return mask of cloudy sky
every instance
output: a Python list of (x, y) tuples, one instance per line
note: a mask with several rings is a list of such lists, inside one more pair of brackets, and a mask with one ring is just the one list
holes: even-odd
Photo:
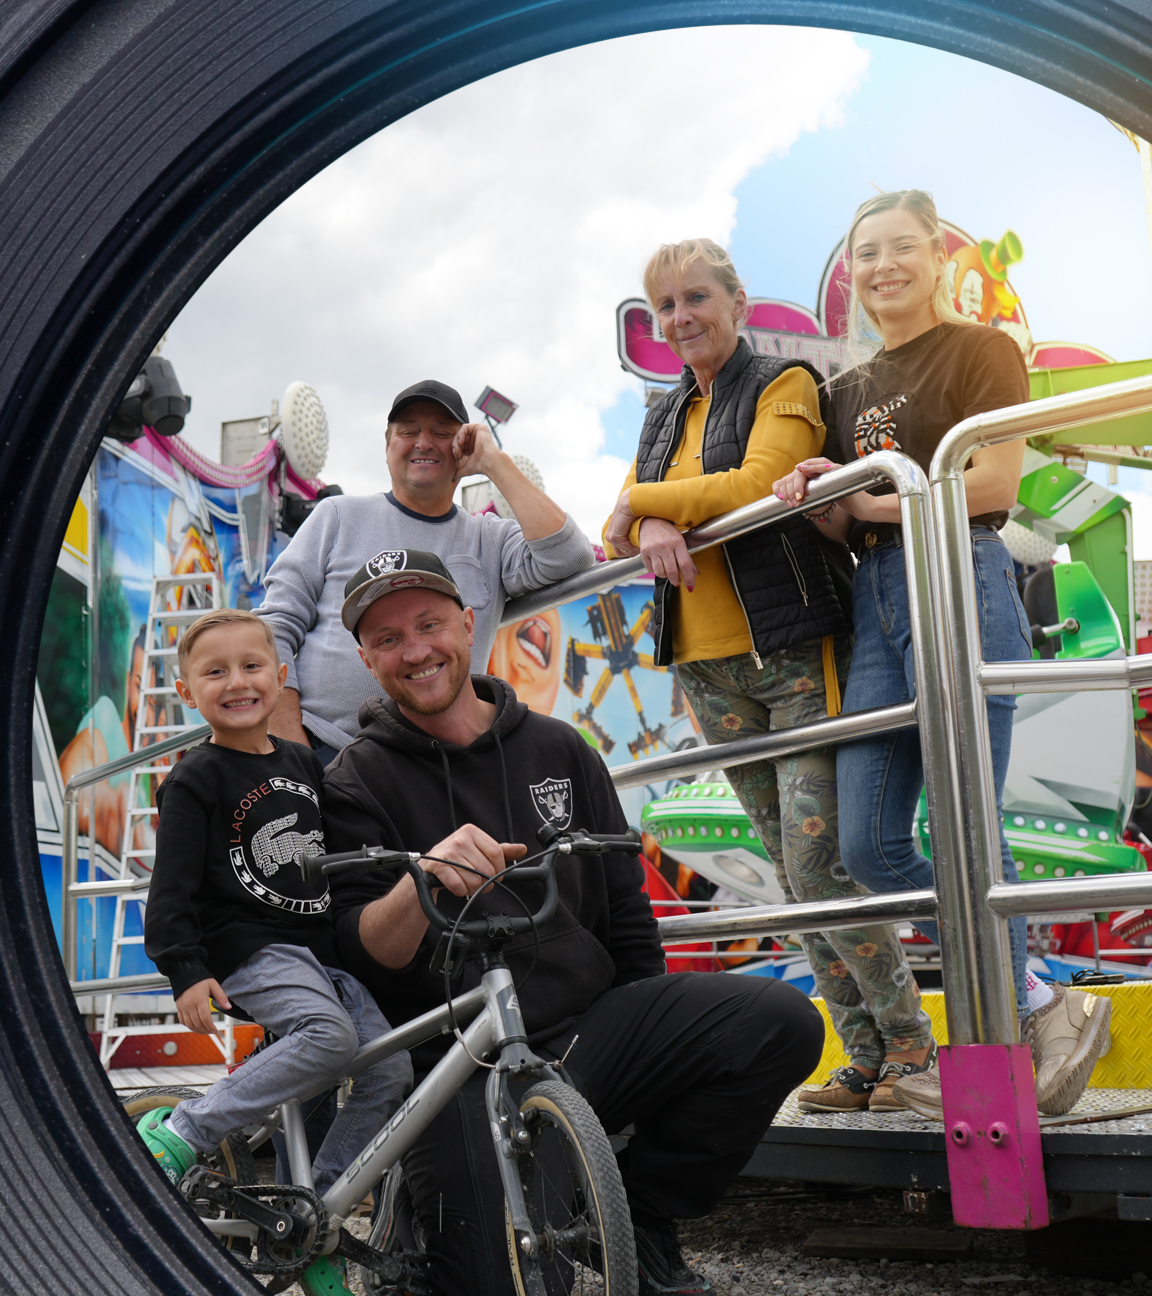
[[(520, 403), (505, 442), (538, 462), (551, 493), (597, 535), (634, 450), (642, 412), (642, 384), (619, 369), (613, 317), (618, 301), (639, 294), (639, 271), (658, 242), (705, 234), (729, 246), (751, 293), (814, 304), (821, 271), (857, 203), (878, 188), (920, 186), (934, 191), (942, 215), (981, 238), (1017, 230), (1026, 256), (1012, 276), (1036, 338), (1088, 341), (1122, 360), (1152, 355), (1152, 264), (1137, 154), (1128, 141), (1096, 113), (1004, 72), (923, 47), (815, 29), (740, 27), (665, 32), (584, 47), (501, 73), (416, 112), (345, 156), (289, 199), (222, 265), (173, 324), (165, 350), (195, 402), (185, 435), (216, 456), (221, 420), (258, 415), (297, 378), (316, 386), (328, 411), (333, 443), (324, 476), (351, 493), (387, 489), (382, 423), (393, 393), (421, 377), (441, 377), (472, 401), (487, 382)], [(1135, 492), (1138, 556), (1152, 558), (1152, 492), (1134, 473), (1123, 487)]]

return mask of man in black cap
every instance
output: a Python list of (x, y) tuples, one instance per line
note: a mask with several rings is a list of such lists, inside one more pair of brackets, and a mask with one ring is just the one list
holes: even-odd
[[(345, 583), (369, 553), (410, 549), (433, 552), (451, 566), (465, 603), (476, 617), (472, 668), (484, 672), (506, 600), (563, 579), (593, 564), (592, 546), (570, 517), (521, 472), (484, 424), (470, 423), (458, 392), (444, 383), (425, 379), (398, 394), (387, 417), (386, 452), (393, 488), (383, 495), (338, 496), (322, 500), (269, 571), (261, 614), (268, 618), (288, 673), (287, 684), (269, 729), (279, 737), (312, 745), (325, 764), (356, 734), (358, 709), (368, 698), (382, 696), (382, 688), (364, 668), (339, 620)], [(469, 474), (485, 474), (508, 502), (515, 521), (491, 513), (470, 517), (452, 502), (458, 479)]]
[[(824, 1041), (822, 1020), (806, 995), (778, 979), (703, 973), (668, 974), (638, 861), (629, 855), (562, 859), (556, 870), (559, 904), (553, 919), (505, 951), (533, 1048), (564, 1065), (609, 1132), (634, 1131), (619, 1159), (636, 1238), (639, 1296), (706, 1296), (712, 1286), (689, 1268), (679, 1248), (676, 1220), (706, 1215), (747, 1162), (783, 1099), (815, 1067)], [(341, 621), (388, 696), (364, 704), (359, 734), (329, 766), (324, 779), (325, 836), (329, 851), (355, 850), (365, 844), (426, 852), (422, 864), (446, 891), (437, 903), (455, 915), (459, 901), (532, 849), (542, 825), (622, 834), (627, 823), (602, 759), (570, 724), (531, 712), (502, 680), (468, 670), (474, 622), (450, 572), (434, 555), (409, 550), (375, 555), (346, 583)], [(424, 1231), (432, 1296), (513, 1296), (501, 1183), (483, 1101), (485, 1074), (477, 1071), (406, 1155), (404, 1165)], [(444, 1002), (444, 978), (429, 967), (435, 943), (409, 877), (358, 868), (332, 877), (332, 908), (341, 963), (375, 995), (392, 1023), (404, 1023)], [(412, 1049), (417, 1077), (425, 1076), (453, 1040), (442, 1035)], [(475, 901), (480, 912), (506, 909), (508, 897), (492, 893)], [(463, 969), (463, 986), (476, 985), (480, 974), (474, 958)]]

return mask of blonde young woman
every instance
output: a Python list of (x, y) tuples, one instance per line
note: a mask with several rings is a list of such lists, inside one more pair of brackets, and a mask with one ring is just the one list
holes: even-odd
[[(848, 236), (852, 296), (849, 313), (851, 336), (879, 335), (884, 345), (871, 359), (838, 375), (830, 385), (828, 458), (810, 459), (774, 485), (778, 497), (800, 505), (809, 478), (881, 449), (903, 451), (928, 471), (934, 451), (947, 431), (967, 416), (1028, 401), (1029, 383), (1023, 355), (1007, 332), (970, 321), (956, 313), (945, 281), (946, 251), (933, 199), (922, 191), (910, 190), (874, 196), (858, 208)], [(855, 646), (843, 709), (853, 711), (905, 702), (914, 695), (910, 631), (898, 502), (889, 487), (844, 499), (819, 522), (828, 535), (848, 540), (859, 561), (854, 587)], [(840, 823), (844, 864), (855, 881), (872, 892), (885, 893), (933, 886), (932, 863), (916, 849), (910, 829), (924, 779), (918, 735), (914, 730), (844, 745), (838, 752), (837, 773), (841, 801), (849, 809)], [(1019, 441), (977, 451), (965, 474), (983, 656), (988, 661), (1026, 660), (1033, 652), (1028, 622), (1017, 589), (1012, 559), (998, 534), (1017, 498), (1025, 443)], [(1023, 1036), (1031, 1041), (1037, 1069), (1037, 1099), (1044, 1113), (1064, 1113), (1077, 1102), (1108, 1039), (1109, 1001), (1057, 986), (1054, 992), (1026, 971), (1025, 919), (1010, 923), (1015, 986)], [(989, 696), (987, 705), (997, 797), (1000, 804), (1010, 752), (1015, 697)], [(896, 1097), (927, 1117), (943, 1116), (938, 1071), (932, 1068), (900, 1078), (894, 1088)], [(1005, 879), (1017, 880), (1017, 872), (1002, 828), (1001, 847)]]
[[(829, 541), (805, 518), (758, 531), (690, 558), (681, 531), (767, 495), (776, 479), (822, 449), (825, 432), (816, 372), (801, 361), (755, 356), (737, 333), (747, 314), (747, 297), (726, 251), (705, 239), (660, 247), (643, 276), (645, 291), (669, 344), (685, 365), (679, 385), (648, 410), (637, 455), (605, 532), (606, 547), (616, 556), (640, 553), (656, 580), (652, 634), (657, 664), (673, 664), (708, 741), (720, 742), (810, 722), (839, 710), (840, 675), (847, 665), (851, 563), (843, 543)], [(890, 1082), (875, 1084), (884, 1065), (916, 1066), (915, 1053), (931, 1046), (930, 1024), (893, 928), (877, 927), (803, 937), (804, 946), (837, 1031), (852, 1061), (822, 1088), (802, 1093), (802, 1105), (812, 1110), (896, 1109)], [(773, 860), (784, 892), (796, 901), (832, 899), (857, 893), (838, 857), (835, 753), (826, 749), (732, 768), (726, 773)]]

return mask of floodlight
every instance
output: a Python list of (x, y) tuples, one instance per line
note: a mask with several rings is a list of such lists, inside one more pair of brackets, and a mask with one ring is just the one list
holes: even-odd
[(517, 404), (487, 385), (474, 405), (482, 412), (490, 423), (501, 424), (507, 423), (518, 408)]
[(183, 393), (171, 362), (153, 353), (131, 383), (107, 430), (107, 435), (123, 442), (130, 442), (142, 435), (144, 426), (151, 426), (159, 435), (172, 436), (181, 433), (192, 399)]

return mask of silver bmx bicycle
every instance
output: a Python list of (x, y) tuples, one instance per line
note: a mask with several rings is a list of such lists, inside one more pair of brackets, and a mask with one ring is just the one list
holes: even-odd
[[(484, 1098), (505, 1198), (507, 1247), (515, 1288), (523, 1296), (566, 1296), (599, 1273), (607, 1296), (637, 1296), (636, 1252), (629, 1210), (612, 1147), (594, 1111), (566, 1077), (561, 1063), (545, 1062), (530, 1049), (513, 979), (502, 953), (515, 936), (533, 933), (555, 914), (558, 898), (555, 868), (558, 857), (640, 852), (640, 837), (558, 832), (541, 829), (542, 854), (508, 865), (492, 884), (474, 894), (455, 919), (438, 909), (420, 855), (368, 846), (359, 851), (296, 859), (305, 879), (357, 867), (404, 868), (413, 879), (422, 909), (440, 938), (431, 967), (449, 979), (470, 955), (479, 959), (481, 984), (360, 1048), (349, 1071), (349, 1080), (378, 1062), (444, 1034), (455, 1034), (456, 1042), (323, 1196), (315, 1194), (301, 1102), (315, 1095), (303, 1094), (282, 1105), (247, 1139), (235, 1131), (222, 1143), (219, 1155), (187, 1171), (178, 1188), (204, 1224), (252, 1272), (272, 1275), (269, 1292), (299, 1281), (314, 1296), (307, 1269), (322, 1255), (342, 1256), (359, 1269), (364, 1288), (375, 1296), (422, 1296), (428, 1289), (420, 1226), (399, 1161), (479, 1066), (490, 1067)], [(259, 1186), (251, 1151), (278, 1129), (284, 1134), (292, 1184)], [(379, 1198), (368, 1242), (353, 1237), (343, 1225), (374, 1188)], [(140, 1092), (125, 1104), (133, 1117), (187, 1095), (168, 1087)], [(469, 918), (474, 899), (500, 890), (520, 912), (488, 910)], [(510, 882), (535, 883), (540, 906), (534, 912)], [(512, 1095), (511, 1081), (531, 1085), (517, 1101)]]

